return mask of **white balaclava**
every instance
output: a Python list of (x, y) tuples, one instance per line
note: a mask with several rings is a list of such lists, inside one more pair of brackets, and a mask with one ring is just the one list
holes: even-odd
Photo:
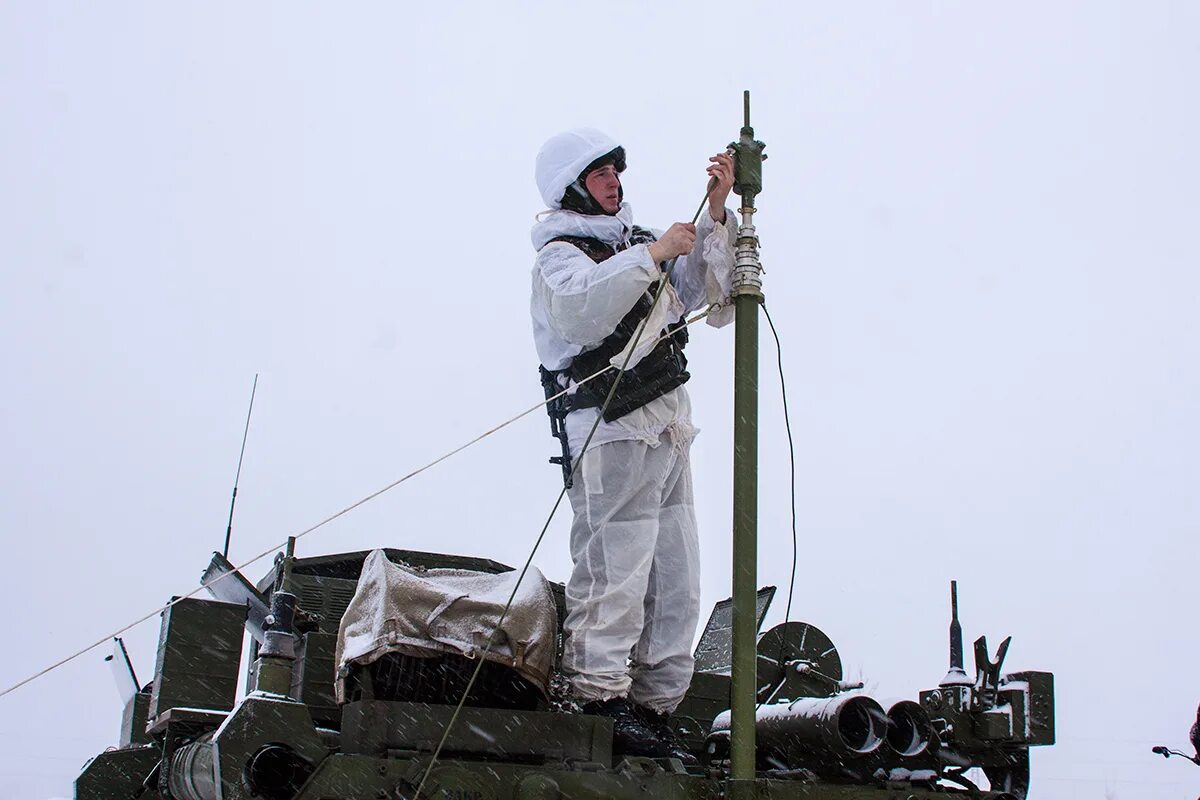
[(563, 196), (568, 186), (575, 182), (585, 168), (594, 161), (620, 147), (619, 143), (600, 131), (592, 128), (577, 128), (557, 134), (544, 143), (537, 154), (535, 166), (535, 179), (543, 200), (550, 209), (561, 209)]

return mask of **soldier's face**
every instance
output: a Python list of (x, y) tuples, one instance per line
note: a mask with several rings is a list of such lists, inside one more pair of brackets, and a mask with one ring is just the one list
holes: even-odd
[(585, 187), (591, 195), (606, 213), (613, 214), (619, 210), (620, 204), (620, 177), (614, 166), (607, 165), (589, 173), (584, 180)]

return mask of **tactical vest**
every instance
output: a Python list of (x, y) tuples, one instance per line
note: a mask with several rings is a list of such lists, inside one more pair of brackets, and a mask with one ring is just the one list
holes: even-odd
[[(642, 337), (663, 337), (651, 352), (646, 355), (634, 366), (621, 373), (617, 370), (610, 370), (580, 386), (568, 399), (566, 411), (585, 408), (602, 407), (617, 377), (621, 374), (616, 393), (603, 414), (605, 422), (612, 422), (664, 395), (688, 381), (687, 360), (683, 352), (688, 339), (687, 326), (679, 326), (671, 335), (663, 336), (668, 331), (644, 331)], [(576, 356), (568, 366), (558, 372), (567, 374), (576, 383), (608, 366), (612, 358), (623, 350), (635, 336), (639, 326), (653, 308), (656, 284), (652, 284), (599, 346)], [(615, 255), (619, 250), (598, 239), (585, 237), (562, 236), (552, 240), (572, 244), (598, 263)], [(634, 226), (629, 245), (648, 244), (657, 240), (650, 230)]]

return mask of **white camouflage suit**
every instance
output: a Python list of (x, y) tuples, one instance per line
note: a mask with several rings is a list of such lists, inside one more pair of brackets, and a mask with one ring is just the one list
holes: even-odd
[[(623, 697), (657, 712), (674, 711), (690, 684), (693, 667), (691, 647), (699, 616), (699, 552), (688, 449), (695, 434), (688, 394), (682, 386), (610, 423), (601, 421), (577, 471), (569, 496), (574, 512), (570, 544), (574, 568), (566, 589), (566, 641), (562, 664), (578, 699), (584, 702)], [(531, 315), (538, 358), (548, 370), (562, 370), (580, 353), (598, 346), (661, 274), (646, 245), (628, 246), (633, 214), (626, 202), (615, 215), (587, 215), (561, 209), (562, 194), (584, 168), (619, 145), (597, 130), (579, 129), (552, 137), (538, 155), (536, 175), (541, 195), (551, 210), (540, 215), (531, 233), (537, 255), (532, 273)], [(674, 325), (685, 314), (728, 298), (735, 234), (732, 212), (726, 210), (725, 225), (716, 225), (707, 212), (699, 220), (695, 248), (672, 266), (670, 281), (629, 365), (647, 353), (665, 324)], [(576, 409), (565, 419), (570, 451), (576, 462), (600, 409)], [(616, 247), (617, 254), (598, 264), (571, 243), (550, 241), (559, 236), (592, 237)], [(724, 325), (732, 319), (731, 307), (710, 316), (709, 324)]]

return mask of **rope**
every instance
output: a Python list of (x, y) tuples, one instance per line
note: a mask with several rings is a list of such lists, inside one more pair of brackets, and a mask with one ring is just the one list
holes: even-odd
[[(530, 407), (428, 463), (414, 470), (291, 537), (297, 540), (319, 529), (400, 485), (539, 409), (546, 404), (567, 394), (570, 389), (565, 389), (558, 394)], [(89, 652), (142, 623), (168, 610), (183, 600), (191, 598), (212, 586), (225, 577), (226, 573), (157, 608), (62, 659), (0, 691), (2, 697)], [(715, 304), (704, 311), (697, 314), (660, 336), (657, 342), (671, 335), (680, 328), (694, 324), (720, 308), (720, 304)], [(239, 572), (286, 546), (286, 540), (267, 549), (236, 567)], [(582, 385), (617, 367), (610, 365), (579, 381), (577, 385)]]

